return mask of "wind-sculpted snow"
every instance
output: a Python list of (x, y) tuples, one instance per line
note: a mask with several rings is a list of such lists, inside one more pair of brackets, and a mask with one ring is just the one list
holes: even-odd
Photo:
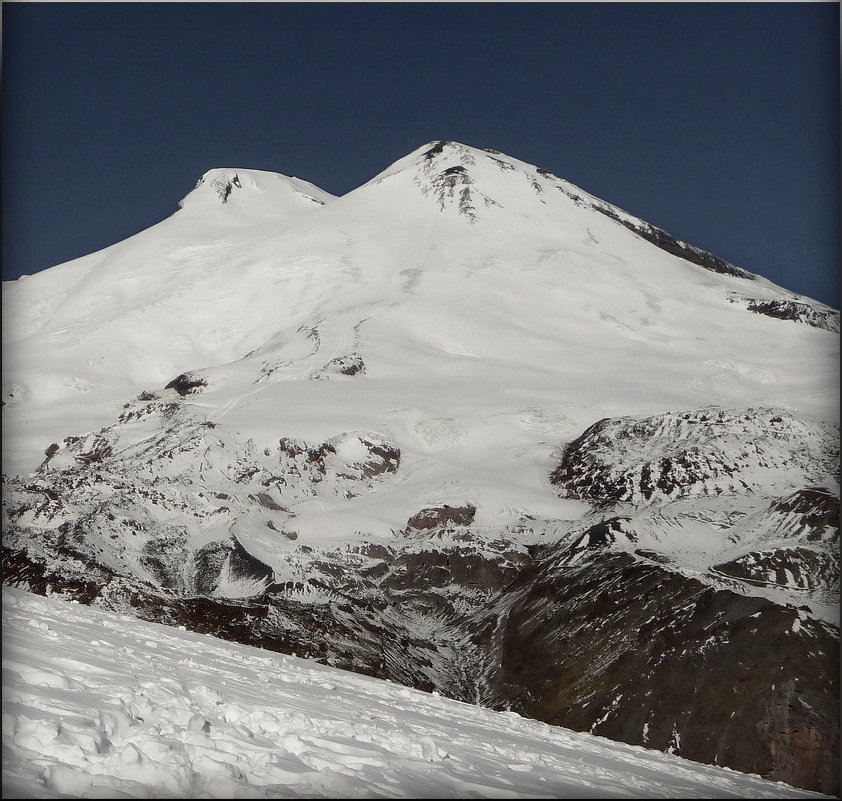
[(702, 766), (677, 757), (527, 720), (511, 712), (495, 712), (309, 662), (88, 608), (9, 589), (3, 592), (3, 797), (334, 798), (375, 797), (518, 797), (541, 798), (577, 797), (821, 798), (825, 796), (719, 768)]

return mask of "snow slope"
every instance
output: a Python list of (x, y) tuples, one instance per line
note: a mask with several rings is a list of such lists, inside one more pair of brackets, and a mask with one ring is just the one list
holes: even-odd
[(510, 712), (495, 712), (289, 656), (281, 655), (5, 587), (3, 591), (3, 797), (216, 798), (341, 797), (423, 798), (821, 798), (828, 797), (719, 767), (703, 766), (674, 756), (530, 721)]
[[(489, 461), (489, 445), (516, 439), (533, 464), (547, 458), (546, 433), (561, 436), (582, 429), (600, 417), (706, 406), (785, 405), (837, 423), (838, 337), (823, 329), (749, 312), (743, 298), (798, 300), (798, 296), (757, 277), (716, 273), (662, 250), (598, 209), (609, 207), (531, 164), (454, 143), (422, 146), (363, 186), (338, 199), (284, 175), (241, 170), (211, 170), (172, 217), (116, 246), (3, 286), (5, 427), (4, 473), (32, 471), (43, 448), (67, 433), (65, 420), (92, 431), (129, 397), (162, 386), (184, 371), (213, 368), (215, 379), (197, 401), (207, 413), (259, 441), (286, 435), (323, 439), (349, 429), (391, 432), (421, 465), (447, 448), (451, 467), (429, 476), (431, 482), (458, 480), (458, 463)], [(358, 354), (365, 366), (364, 380), (300, 382), (317, 376), (332, 360)], [(507, 505), (522, 505), (538, 487), (517, 463), (496, 464), (502, 484), (523, 489)]]

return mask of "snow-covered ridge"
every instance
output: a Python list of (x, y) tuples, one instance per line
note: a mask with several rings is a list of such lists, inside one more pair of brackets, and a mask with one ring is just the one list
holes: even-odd
[(192, 212), (209, 210), (222, 205), (247, 211), (251, 214), (261, 214), (282, 216), (296, 213), (322, 206), (334, 199), (333, 195), (304, 180), (268, 171), (238, 168), (214, 168), (200, 177), (195, 188), (178, 203), (178, 209)]
[(566, 449), (561, 465), (553, 472), (552, 481), (572, 497), (587, 497), (597, 501), (627, 501), (640, 504), (696, 495), (778, 494), (818, 483), (830, 483), (838, 496), (837, 468), (839, 456), (839, 429), (822, 425), (784, 409), (760, 409), (730, 410), (710, 408), (639, 418), (606, 419), (594, 424)]
[(528, 187), (539, 203), (553, 205), (558, 199), (555, 189), (577, 206), (595, 210), (624, 226), (659, 248), (711, 271), (750, 280), (757, 276), (693, 245), (678, 240), (659, 228), (619, 208), (596, 197), (545, 169), (522, 161), (492, 149), (481, 150), (450, 140), (435, 140), (424, 145), (382, 172), (364, 186), (373, 186), (401, 173), (412, 173), (413, 181), (423, 194), (434, 199), (442, 211), (450, 207), (469, 222), (476, 222), (483, 207), (504, 207)]

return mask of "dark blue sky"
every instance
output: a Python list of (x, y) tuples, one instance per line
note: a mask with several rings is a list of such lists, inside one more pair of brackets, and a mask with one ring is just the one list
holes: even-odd
[(789, 288), (839, 307), (839, 5), (835, 3), (524, 3), (3, 3), (3, 279), (34, 272), (112, 244), (167, 217), (206, 169), (218, 166), (250, 167), (295, 175), (342, 195), (428, 140), (443, 138), (495, 149), (539, 165), (673, 234)]

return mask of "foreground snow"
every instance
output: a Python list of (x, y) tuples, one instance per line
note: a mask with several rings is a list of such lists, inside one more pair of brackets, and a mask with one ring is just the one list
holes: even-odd
[(3, 797), (448, 797), (819, 798), (824, 796), (721, 768), (701, 765), (673, 756), (488, 710), (310, 662), (4, 587), (3, 594)]

